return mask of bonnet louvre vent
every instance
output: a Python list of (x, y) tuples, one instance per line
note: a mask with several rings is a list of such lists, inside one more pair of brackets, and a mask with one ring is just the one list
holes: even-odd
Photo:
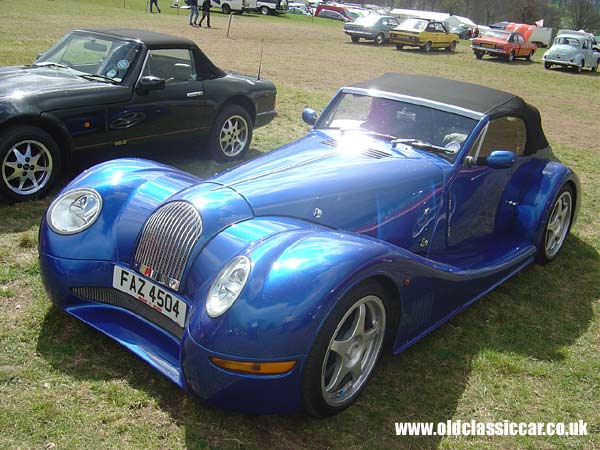
[(388, 153), (380, 150), (369, 148), (362, 152), (363, 155), (369, 157), (377, 159), (381, 159), (386, 158), (391, 156), (392, 155)]

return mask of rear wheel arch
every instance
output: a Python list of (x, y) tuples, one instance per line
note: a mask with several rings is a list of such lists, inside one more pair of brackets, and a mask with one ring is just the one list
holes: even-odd
[(248, 97), (237, 95), (228, 98), (220, 107), (215, 116), (215, 117), (223, 111), (227, 107), (233, 105), (238, 105), (244, 108), (248, 113), (252, 121), (252, 125), (254, 126), (256, 122), (256, 109), (254, 103)]

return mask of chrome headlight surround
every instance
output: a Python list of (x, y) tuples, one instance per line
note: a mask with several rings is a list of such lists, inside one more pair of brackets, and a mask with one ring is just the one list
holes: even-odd
[(252, 263), (248, 257), (244, 256), (236, 256), (227, 263), (219, 273), (212, 284), (207, 296), (206, 303), (206, 311), (209, 317), (216, 318), (223, 314), (235, 303), (245, 286), (250, 274)]
[(49, 227), (58, 234), (63, 235), (72, 235), (83, 231), (91, 226), (97, 219), (102, 209), (102, 197), (95, 189), (89, 188), (76, 188), (62, 194), (53, 201), (48, 210), (46, 217)]

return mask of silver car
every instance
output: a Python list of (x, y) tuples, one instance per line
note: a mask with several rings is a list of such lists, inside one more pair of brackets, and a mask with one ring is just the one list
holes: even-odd
[(585, 68), (589, 68), (593, 71), (597, 70), (600, 63), (600, 55), (595, 38), (592, 34), (580, 31), (565, 30), (561, 30), (554, 40), (552, 47), (543, 55), (542, 60), (546, 69), (550, 69), (554, 65), (575, 68), (577, 72), (581, 72)]

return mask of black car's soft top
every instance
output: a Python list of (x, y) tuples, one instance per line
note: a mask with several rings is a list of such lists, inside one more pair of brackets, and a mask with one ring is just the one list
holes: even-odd
[(518, 96), (502, 91), (470, 83), (428, 76), (391, 73), (387, 73), (375, 79), (355, 84), (351, 87), (366, 89), (375, 89), (391, 93), (421, 98), (459, 107), (487, 115), (491, 118), (495, 118), (509, 115), (519, 117), (525, 122), (527, 134), (525, 153), (530, 154), (548, 147), (548, 143), (545, 137), (541, 124), (541, 118), (538, 110)]
[(134, 29), (114, 28), (87, 28), (80, 30), (104, 34), (111, 36), (129, 39), (141, 40), (149, 49), (158, 48), (162, 49), (169, 48), (189, 48), (196, 47), (196, 44), (192, 41), (188, 39), (161, 33), (151, 31)]

